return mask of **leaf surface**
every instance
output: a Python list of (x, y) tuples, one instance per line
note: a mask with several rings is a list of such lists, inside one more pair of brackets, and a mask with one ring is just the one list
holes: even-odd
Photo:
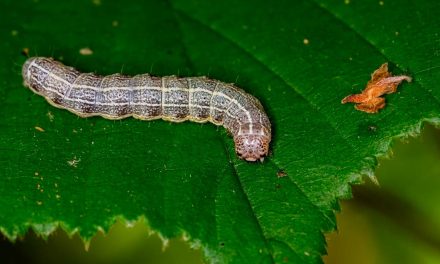
[[(440, 78), (438, 39), (439, 17), (432, 10), (439, 10), (438, 2), (426, 0), (413, 4), (409, 1), (389, 2), (366, 1), (346, 4), (342, 1), (282, 1), (275, 4), (264, 1), (154, 1), (65, 1), (42, 0), (38, 1), (2, 1), (0, 25), (2, 59), (0, 63), (0, 177), (0, 230), (12, 239), (32, 227), (40, 234), (49, 234), (58, 224), (69, 232), (77, 231), (87, 241), (100, 229), (107, 230), (117, 217), (132, 221), (144, 216), (151, 228), (165, 237), (187, 236), (193, 244), (202, 246), (205, 256), (213, 262), (244, 263), (298, 262), (317, 263), (325, 251), (323, 232), (334, 230), (338, 198), (350, 196), (349, 183), (359, 182), (361, 173), (371, 174), (378, 155), (386, 153), (393, 138), (419, 132), (422, 121), (438, 122), (440, 111), (438, 82)], [(204, 75), (227, 82), (233, 82), (258, 98), (270, 117), (274, 130), (271, 156), (263, 164), (242, 162), (235, 156), (232, 140), (223, 129), (210, 124), (151, 122), (129, 119), (111, 121), (98, 118), (81, 119), (64, 110), (55, 109), (22, 85), (21, 66), (25, 59), (19, 52), (28, 47), (30, 55), (51, 56), (85, 72), (137, 74), (147, 72), (159, 76), (177, 74), (181, 76)], [(352, 106), (339, 104), (344, 95), (361, 91), (375, 68), (387, 61), (394, 66), (390, 71), (413, 76), (413, 83), (400, 85), (398, 93), (386, 97), (387, 105), (379, 114), (370, 115), (354, 110)], [(87, 46), (94, 52), (89, 56), (80, 55), (79, 50)], [(278, 178), (279, 171), (285, 172), (288, 176)]]

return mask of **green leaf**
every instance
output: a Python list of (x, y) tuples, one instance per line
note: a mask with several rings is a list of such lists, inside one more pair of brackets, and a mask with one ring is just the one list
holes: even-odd
[[(47, 236), (58, 224), (70, 233), (77, 232), (87, 241), (100, 229), (107, 231), (117, 217), (130, 221), (145, 217), (151, 228), (166, 238), (184, 235), (194, 244), (202, 247), (206, 258), (214, 262), (243, 263), (289, 262), (317, 263), (325, 251), (323, 232), (334, 230), (338, 198), (350, 196), (349, 183), (359, 182), (362, 173), (371, 174), (377, 157), (387, 152), (393, 138), (419, 132), (422, 120), (438, 123), (440, 112), (439, 96), (440, 62), (438, 48), (438, 1), (399, 2), (285, 1), (274, 3), (266, 1), (133, 1), (41, 1), (1, 1), (0, 27), (2, 59), (0, 63), (0, 177), (0, 230), (12, 240), (31, 228)], [(51, 56), (85, 72), (137, 74), (147, 72), (157, 75), (205, 75), (227, 82), (233, 82), (260, 99), (270, 117), (274, 130), (271, 156), (262, 164), (253, 164), (238, 160), (234, 153), (232, 140), (223, 129), (209, 124), (149, 122), (131, 119), (112, 121), (96, 118), (81, 119), (64, 110), (55, 109), (22, 85), (21, 66), (25, 59), (20, 53), (26, 47), (31, 55)], [(398, 94), (387, 95), (387, 107), (378, 114), (370, 115), (354, 110), (352, 106), (339, 104), (342, 97), (362, 90), (371, 73), (386, 60), (394, 65), (393, 73), (406, 73), (414, 78), (413, 83), (400, 85)], [(91, 56), (80, 55), (79, 50), (87, 46), (94, 52)], [(280, 169), (287, 173), (287, 177), (277, 178)]]

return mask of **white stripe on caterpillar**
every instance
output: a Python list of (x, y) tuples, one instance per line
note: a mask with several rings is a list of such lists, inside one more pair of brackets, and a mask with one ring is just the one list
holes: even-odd
[(23, 67), (22, 72), (25, 84), (34, 92), (45, 97), (48, 102), (54, 106), (68, 110), (82, 117), (99, 116), (109, 119), (119, 119), (131, 116), (143, 120), (161, 119), (177, 122), (188, 120), (199, 122), (211, 122), (217, 125), (222, 125), (233, 135), (236, 152), (240, 157), (248, 161), (263, 160), (268, 153), (271, 136), (271, 124), (259, 101), (234, 85), (203, 77), (178, 78), (174, 76), (156, 77), (145, 74), (133, 76), (125, 76), (118, 74), (103, 76), (96, 75), (92, 73), (82, 73), (50, 58), (38, 57), (28, 58)]

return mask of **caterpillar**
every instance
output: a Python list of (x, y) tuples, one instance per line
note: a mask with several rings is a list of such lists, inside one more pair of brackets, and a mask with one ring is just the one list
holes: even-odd
[(179, 77), (173, 76), (157, 77), (146, 74), (131, 76), (116, 74), (102, 76), (92, 73), (82, 73), (51, 58), (41, 57), (30, 57), (24, 64), (22, 70), (24, 84), (37, 94), (42, 96), (52, 105), (56, 107), (66, 109), (81, 117), (100, 116), (107, 119), (120, 119), (128, 117), (132, 117), (143, 120), (161, 119), (176, 122), (180, 122), (188, 120), (201, 123), (206, 122), (224, 126), (232, 135), (235, 143), (235, 151), (240, 158), (249, 161), (262, 160), (267, 156), (271, 139), (271, 124), (260, 102), (254, 97), (234, 85), (203, 77)]

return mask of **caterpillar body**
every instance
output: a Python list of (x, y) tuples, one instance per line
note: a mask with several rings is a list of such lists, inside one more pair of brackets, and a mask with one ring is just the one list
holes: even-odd
[(239, 157), (248, 161), (262, 161), (268, 153), (271, 136), (271, 124), (260, 102), (254, 97), (234, 85), (203, 77), (182, 78), (174, 76), (157, 77), (146, 74), (127, 76), (116, 74), (105, 76), (100, 76), (93, 73), (82, 73), (51, 58), (41, 57), (31, 57), (24, 63), (22, 73), (25, 85), (34, 92), (46, 98), (49, 103), (56, 107), (66, 109), (82, 117), (99, 116), (109, 119), (119, 119), (131, 116), (143, 120), (162, 119), (177, 122), (188, 120), (196, 122), (211, 122), (215, 124), (224, 126), (233, 136), (236, 152)]

